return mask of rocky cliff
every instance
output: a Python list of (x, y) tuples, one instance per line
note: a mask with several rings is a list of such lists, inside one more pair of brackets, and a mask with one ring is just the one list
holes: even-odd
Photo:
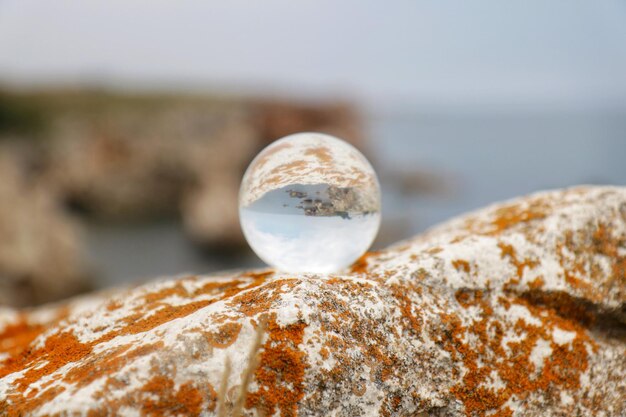
[(9, 305), (19, 307), (53, 301), (68, 297), (86, 290), (90, 287), (89, 279), (91, 273), (85, 260), (86, 256), (81, 240), (80, 227), (63, 209), (56, 200), (53, 192), (40, 181), (29, 179), (23, 172), (21, 164), (0, 145), (0, 305)]

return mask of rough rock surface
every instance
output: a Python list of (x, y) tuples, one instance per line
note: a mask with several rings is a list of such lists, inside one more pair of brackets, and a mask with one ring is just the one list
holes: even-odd
[(226, 356), (232, 360), (227, 400), (238, 391), (258, 322), (264, 317), (268, 324), (245, 408), (246, 415), (325, 416), (624, 416), (626, 412), (626, 188), (596, 187), (543, 193), (495, 205), (449, 222), (423, 235), (360, 259), (349, 271), (327, 276), (289, 274), (264, 271), (209, 277), (183, 277), (31, 311), (0, 313), (0, 416), (214, 415)]
[(85, 290), (88, 286), (88, 272), (85, 264), (77, 225), (70, 219), (56, 203), (53, 193), (40, 183), (29, 181), (28, 176), (21, 171), (20, 165), (3, 146), (0, 151), (0, 305), (23, 306), (43, 303), (71, 296)]

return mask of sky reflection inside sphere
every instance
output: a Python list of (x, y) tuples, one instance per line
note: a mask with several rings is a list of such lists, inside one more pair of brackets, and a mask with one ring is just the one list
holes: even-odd
[(349, 144), (330, 136), (316, 133), (303, 133), (289, 136), (273, 143), (261, 152), (250, 165), (242, 181), (239, 212), (242, 229), (251, 247), (262, 260), (279, 270), (291, 272), (330, 273), (346, 268), (368, 250), (377, 234), (380, 223), (380, 188), (374, 170), (362, 154)]

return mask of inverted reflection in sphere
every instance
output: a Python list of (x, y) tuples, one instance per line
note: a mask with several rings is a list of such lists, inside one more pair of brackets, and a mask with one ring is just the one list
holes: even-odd
[(268, 264), (282, 271), (321, 273), (336, 272), (350, 265), (370, 247), (378, 231), (380, 223), (380, 189), (376, 174), (367, 160), (356, 148), (341, 140), (328, 135), (316, 133), (300, 133), (288, 136), (273, 143), (263, 150), (252, 162), (244, 175), (239, 194), (239, 211), (242, 228), (248, 242), (257, 255)]

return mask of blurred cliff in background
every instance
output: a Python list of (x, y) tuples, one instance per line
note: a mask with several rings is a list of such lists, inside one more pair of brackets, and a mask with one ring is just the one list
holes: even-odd
[(362, 148), (362, 129), (355, 109), (346, 103), (336, 102), (322, 103), (184, 95), (133, 95), (99, 91), (42, 91), (25, 93), (6, 90), (0, 94), (0, 194), (0, 224), (3, 238), (0, 253), (0, 285), (7, 286), (0, 303), (25, 304), (52, 300), (88, 287), (86, 240), (81, 240), (80, 225), (98, 223), (101, 228), (152, 224), (179, 219), (188, 239), (203, 250), (220, 254), (237, 253), (246, 247), (239, 225), (237, 199), (239, 183), (246, 167), (258, 151), (276, 138), (298, 131), (323, 131), (338, 135)]

